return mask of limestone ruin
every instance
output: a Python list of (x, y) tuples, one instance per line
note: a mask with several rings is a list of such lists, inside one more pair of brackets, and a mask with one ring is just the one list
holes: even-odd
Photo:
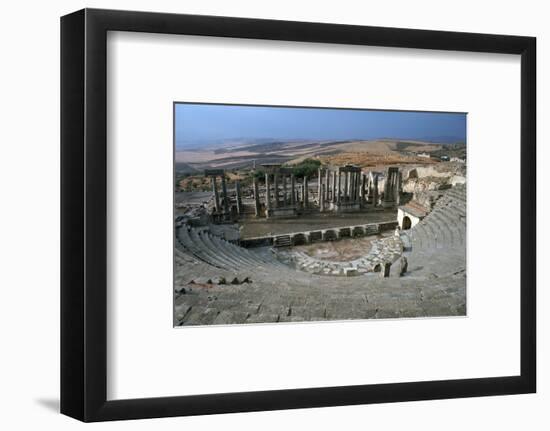
[[(211, 182), (211, 192), (190, 192), (176, 203), (175, 244), (175, 305), (174, 324), (179, 325), (237, 324), (243, 323), (466, 315), (466, 180), (455, 181), (457, 173), (432, 170), (423, 176), (422, 167), (389, 166), (383, 171), (362, 168), (351, 164), (321, 166), (314, 178), (297, 178), (292, 168), (276, 163), (261, 165), (263, 176), (251, 170), (251, 182), (245, 183), (239, 178), (228, 181), (225, 169), (206, 169), (202, 175)], [(334, 255), (336, 248), (340, 250), (338, 259), (324, 257)], [(440, 186), (425, 186), (427, 180)]]

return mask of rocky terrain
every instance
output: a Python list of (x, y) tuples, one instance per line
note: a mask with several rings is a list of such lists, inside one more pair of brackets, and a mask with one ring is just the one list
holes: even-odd
[(429, 166), (417, 166), (409, 168), (405, 168), (403, 176), (403, 192), (415, 194), (420, 192), (444, 189), (460, 184), (466, 184), (466, 165), (463, 163), (444, 162)]

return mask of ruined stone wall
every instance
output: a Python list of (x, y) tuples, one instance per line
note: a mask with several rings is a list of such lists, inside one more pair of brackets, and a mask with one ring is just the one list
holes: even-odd
[(404, 172), (403, 191), (406, 193), (411, 193), (416, 194), (422, 192), (440, 190), (446, 189), (454, 186), (458, 184), (466, 184), (466, 167), (464, 163), (441, 163), (436, 165), (417, 167), (410, 168)]

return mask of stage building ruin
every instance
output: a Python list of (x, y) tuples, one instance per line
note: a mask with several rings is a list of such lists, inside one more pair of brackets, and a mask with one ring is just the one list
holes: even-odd
[[(211, 178), (214, 205), (210, 214), (214, 222), (224, 223), (251, 214), (258, 218), (289, 218), (316, 212), (325, 212), (344, 213), (395, 208), (400, 205), (402, 189), (402, 175), (397, 167), (389, 167), (384, 175), (384, 186), (383, 193), (379, 193), (379, 181), (381, 173), (372, 171), (365, 173), (360, 167), (352, 165), (320, 167), (316, 179), (317, 189), (311, 187), (308, 177), (297, 179), (292, 168), (280, 166), (281, 164), (272, 163), (261, 165), (265, 173), (264, 179), (265, 184), (260, 187), (258, 175), (253, 175), (252, 180), (253, 211), (247, 211), (243, 202), (241, 182), (237, 179), (234, 183), (234, 199), (228, 192), (224, 169), (208, 169), (204, 171), (205, 177)], [(219, 188), (218, 182), (221, 183), (221, 192)]]
[[(297, 205), (307, 209), (308, 201), (307, 178), (303, 181), (301, 195), (298, 195), (294, 172), (289, 168), (284, 168), (279, 164), (265, 164), (261, 166), (265, 169), (265, 190), (264, 195), (265, 205), (265, 209), (264, 213), (266, 218), (277, 217), (293, 217), (297, 215)], [(254, 197), (255, 201), (255, 207), (260, 207), (260, 197), (258, 192)], [(254, 176), (255, 191), (257, 187), (257, 180)]]

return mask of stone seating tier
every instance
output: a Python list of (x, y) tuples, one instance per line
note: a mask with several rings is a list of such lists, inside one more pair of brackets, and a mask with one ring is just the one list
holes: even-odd
[[(445, 193), (421, 222), (401, 235), (407, 235), (412, 249), (403, 253), (408, 258), (408, 270), (404, 277), (381, 278), (378, 273), (360, 272), (372, 268), (373, 261), (364, 257), (355, 261), (360, 276), (335, 278), (305, 270), (298, 270), (279, 261), (270, 248), (245, 249), (204, 231), (182, 227), (178, 229), (175, 256), (175, 323), (188, 325), (205, 324), (306, 321), (313, 320), (465, 315), (466, 223), (466, 195), (464, 186), (456, 186)], [(346, 269), (332, 261), (333, 270)], [(318, 262), (304, 258), (312, 266)], [(225, 279), (225, 285), (216, 283)]]

